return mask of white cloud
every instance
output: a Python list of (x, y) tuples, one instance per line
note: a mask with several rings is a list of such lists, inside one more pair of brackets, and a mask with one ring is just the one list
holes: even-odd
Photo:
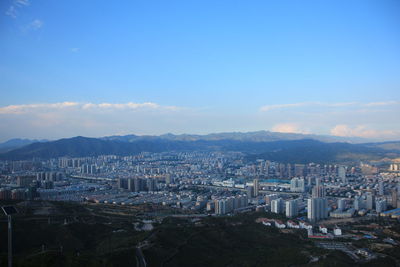
[[(342, 136), (358, 136), (384, 140), (391, 140), (400, 139), (399, 105), (389, 105), (384, 107), (376, 104), (366, 108), (361, 104), (348, 107), (346, 103), (332, 103), (328, 105), (344, 106), (343, 107), (310, 109), (289, 108), (284, 113), (279, 109), (275, 112), (263, 112), (245, 113), (238, 111), (227, 110), (223, 112), (217, 108), (202, 109), (163, 105), (153, 102), (144, 102), (140, 103), (127, 101), (123, 103), (64, 102), (54, 103), (39, 103), (20, 105), (12, 105), (0, 107), (0, 139), (4, 140), (15, 137), (42, 138), (52, 139), (79, 135), (94, 136), (101, 136), (119, 133), (152, 134), (161, 134), (169, 132), (178, 133), (206, 133), (217, 132), (270, 130), (279, 132), (296, 133), (331, 134)], [(366, 112), (356, 112), (362, 107)]]
[(348, 137), (355, 137), (372, 138), (376, 139), (377, 138), (381, 139), (382, 138), (395, 138), (399, 136), (400, 135), (400, 131), (390, 130), (379, 130), (368, 128), (367, 126), (363, 125), (357, 125), (352, 127), (348, 125), (342, 124), (340, 124), (335, 126), (335, 127), (331, 129), (330, 133), (335, 136)]
[(14, 0), (13, 5), (10, 6), (7, 10), (5, 14), (13, 18), (17, 18), (18, 13), (18, 9), (24, 7), (24, 6), (28, 6), (30, 4), (29, 0)]
[(15, 0), (14, 3), (18, 6), (26, 6), (30, 5), (30, 1), (28, 0)]
[(384, 102), (372, 102), (368, 103), (350, 102), (325, 103), (323, 102), (308, 102), (292, 103), (286, 104), (268, 105), (262, 106), (259, 111), (267, 112), (272, 110), (285, 109), (297, 108), (304, 107), (315, 107), (328, 108), (337, 107), (335, 108), (342, 107), (374, 107), (387, 106), (400, 105), (400, 101), (388, 101)]
[(400, 102), (396, 101), (387, 101), (385, 102), (373, 102), (364, 104), (365, 107), (371, 107), (382, 106), (386, 106), (399, 105), (400, 103)]
[(300, 107), (309, 105), (311, 103), (293, 103), (291, 104), (282, 104), (270, 105), (262, 106), (260, 109), (260, 111), (268, 111), (278, 109), (291, 108), (296, 107)]
[(333, 103), (313, 102), (301, 102), (299, 103), (280, 104), (274, 105), (266, 105), (261, 107), (260, 110), (261, 111), (265, 112), (273, 110), (282, 109), (294, 108), (303, 107), (314, 107), (312, 106), (319, 107), (337, 107), (350, 106), (357, 105), (357, 103), (355, 102), (345, 102)]
[(175, 111), (183, 108), (174, 106), (162, 106), (153, 102), (137, 103), (130, 102), (126, 103), (102, 103), (98, 104), (90, 103), (66, 102), (62, 102), (58, 103), (41, 103), (37, 104), (15, 105), (11, 105), (3, 107), (0, 107), (0, 114), (21, 114), (38, 111), (54, 111), (73, 107), (79, 110), (138, 110), (142, 109), (161, 110), (166, 110)]
[(37, 30), (43, 27), (44, 24), (43, 21), (39, 20), (40, 19), (36, 19), (34, 20), (28, 25), (28, 29)]
[(187, 129), (204, 129), (204, 127), (209, 125), (209, 119), (193, 120), (195, 111), (189, 108), (163, 105), (151, 102), (137, 103), (133, 102), (123, 103), (90, 103), (68, 102), (61, 102), (57, 103), (45, 103), (18, 105), (12, 105), (0, 107), (0, 139), (9, 139), (13, 137), (42, 138), (54, 139), (79, 135), (92, 136), (101, 136), (110, 135), (123, 132), (127, 133), (146, 134), (160, 134), (168, 132), (178, 132), (187, 127)]
[(299, 126), (301, 125), (294, 123), (280, 123), (282, 124), (278, 124), (272, 127), (272, 131), (276, 132), (287, 133), (298, 133), (307, 134), (310, 132)]
[(5, 14), (8, 16), (13, 17), (11, 18), (16, 18), (17, 16), (17, 11), (15, 7), (14, 6), (10, 6), (7, 10)]
[(0, 114), (20, 114), (27, 113), (31, 112), (35, 110), (46, 109), (57, 109), (69, 107), (76, 106), (79, 104), (75, 102), (62, 102), (60, 103), (40, 104), (36, 104), (16, 105), (11, 105), (3, 107), (0, 107)]

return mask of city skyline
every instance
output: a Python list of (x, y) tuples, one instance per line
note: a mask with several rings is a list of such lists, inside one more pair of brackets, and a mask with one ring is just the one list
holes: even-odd
[(400, 72), (399, 5), (396, 1), (339, 1), (324, 3), (314, 1), (299, 3), (294, 1), (245, 3), (224, 1), (217, 3), (154, 2), (150, 3), (127, 2), (112, 6), (105, 2), (44, 2), (24, 0), (8, 0), (0, 5), (1, 37), (0, 49), (5, 52), (0, 55), (0, 142), (17, 137), (24, 138), (55, 139), (80, 135), (96, 137), (111, 135), (137, 134), (158, 135), (167, 133), (182, 134), (201, 134), (238, 131), (245, 132), (263, 130), (366, 138), (374, 140), (400, 140), (400, 99), (398, 95), (400, 83), (398, 76)]

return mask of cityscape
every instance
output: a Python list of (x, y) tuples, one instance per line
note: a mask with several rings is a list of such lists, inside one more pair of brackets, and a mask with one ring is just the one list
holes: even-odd
[(193, 1), (171, 0), (70, 1), (1, 0), (0, 10), (0, 267), (331, 267), (400, 267), (400, 0), (276, 1), (211, 0)]
[[(170, 152), (156, 153), (144, 152), (131, 156), (102, 155), (95, 157), (63, 157), (44, 160), (0, 161), (1, 178), (0, 201), (16, 201), (29, 206), (32, 201), (66, 202), (115, 209), (127, 207), (140, 208), (142, 204), (152, 205), (152, 210), (142, 210), (142, 228), (136, 228), (147, 232), (153, 229), (152, 221), (171, 216), (201, 220), (210, 216), (215, 218), (255, 212), (260, 216), (254, 221), (268, 227), (273, 227), (284, 230), (306, 231), (308, 240), (316, 240), (318, 246), (328, 249), (338, 249), (344, 252), (356, 262), (368, 262), (382, 256), (382, 252), (378, 254), (367, 247), (358, 248), (338, 240), (373, 240), (372, 243), (398, 246), (397, 234), (387, 234), (382, 237), (381, 233), (386, 227), (378, 226), (382, 223), (398, 222), (400, 217), (400, 202), (399, 191), (400, 163), (385, 163), (377, 165), (362, 163), (351, 165), (293, 164), (276, 162), (262, 159), (250, 160), (242, 152), (209, 152)], [(372, 223), (375, 227), (367, 231), (355, 230), (351, 225), (367, 226)]]

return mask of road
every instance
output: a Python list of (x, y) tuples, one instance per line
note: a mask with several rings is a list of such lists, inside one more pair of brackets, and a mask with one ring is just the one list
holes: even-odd
[(146, 267), (147, 265), (147, 263), (146, 262), (140, 246), (139, 246), (137, 247), (136, 247), (135, 251), (137, 262), (137, 266), (142, 267)]

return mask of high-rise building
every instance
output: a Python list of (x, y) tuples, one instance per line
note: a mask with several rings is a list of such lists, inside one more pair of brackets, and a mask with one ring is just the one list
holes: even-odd
[(366, 209), (369, 210), (370, 210), (374, 209), (375, 205), (375, 197), (371, 192), (367, 192), (366, 197)]
[(362, 209), (363, 207), (364, 209), (364, 202), (362, 198), (360, 196), (356, 196), (354, 200), (354, 201), (353, 205), (355, 210), (357, 211)]
[(346, 199), (342, 198), (338, 200), (338, 209), (339, 211), (343, 211), (345, 208), (346, 203)]
[(247, 186), (246, 189), (246, 193), (249, 198), (252, 198), (254, 195), (254, 187), (252, 186)]
[(229, 213), (237, 209), (247, 207), (248, 203), (248, 199), (246, 195), (240, 195), (238, 196), (225, 198), (223, 199), (218, 199), (214, 201), (215, 213), (216, 214), (221, 215)]
[(135, 190), (135, 184), (134, 180), (135, 182), (134, 178), (131, 178), (127, 179), (127, 185), (128, 183), (127, 187), (129, 188), (126, 188), (130, 191), (134, 192)]
[(268, 194), (270, 195), (266, 195), (265, 198), (266, 205), (271, 205), (272, 200), (277, 199), (279, 196), (276, 194)]
[(319, 180), (316, 180), (317, 182), (317, 185), (313, 187), (312, 192), (312, 197), (315, 198), (321, 198), (325, 197), (325, 189), (323, 185), (320, 185), (320, 183), (318, 183)]
[(384, 186), (383, 179), (379, 179), (378, 184), (379, 195), (382, 196), (384, 195)]
[(165, 182), (168, 186), (168, 184), (173, 184), (174, 183), (174, 179), (173, 178), (171, 175), (172, 174), (166, 174), (165, 177)]
[(147, 179), (146, 183), (147, 187), (147, 190), (153, 192), (154, 190), (155, 192), (157, 188), (157, 184), (155, 179), (151, 178)]
[(259, 181), (258, 179), (254, 179), (253, 181), (254, 193), (254, 197), (257, 197), (259, 194)]
[(305, 165), (303, 164), (295, 164), (294, 167), (294, 172), (295, 176), (304, 176), (305, 172)]
[(304, 179), (296, 178), (292, 178), (294, 179), (291, 179), (290, 187), (290, 191), (293, 192), (304, 192), (305, 190), (305, 184)]
[(34, 176), (28, 175), (24, 175), (26, 176), (18, 176), (17, 179), (17, 186), (22, 187), (29, 187), (29, 186), (36, 177)]
[(139, 192), (144, 190), (144, 183), (142, 179), (137, 177), (135, 177), (134, 180), (134, 190), (135, 192)]
[(327, 199), (323, 198), (309, 198), (307, 202), (307, 208), (308, 212), (307, 215), (308, 219), (312, 222), (315, 222), (319, 220), (324, 219), (328, 217), (328, 208)]
[(290, 217), (288, 218), (294, 217), (298, 215), (298, 204), (297, 200), (288, 200), (290, 201), (286, 201), (286, 208), (285, 206), (286, 212), (286, 217)]
[(386, 210), (387, 208), (387, 203), (386, 199), (380, 199), (376, 201), (376, 212), (379, 213), (380, 213)]
[(128, 189), (128, 180), (124, 178), (119, 178), (118, 181), (118, 188), (121, 189)]
[(219, 200), (215, 200), (215, 214), (219, 214), (220, 215), (228, 213), (226, 211), (226, 201), (225, 199), (221, 199)]
[(283, 200), (280, 198), (276, 199), (275, 199), (271, 201), (271, 212), (276, 213), (282, 213), (283, 211)]
[(392, 190), (391, 195), (391, 204), (393, 208), (397, 208), (398, 196), (397, 188), (396, 188)]
[(340, 180), (344, 183), (347, 183), (346, 176), (346, 168), (343, 166), (339, 166), (338, 169), (338, 176)]
[(392, 163), (394, 164), (390, 164), (389, 171), (393, 171), (395, 172), (400, 171), (400, 163)]
[(90, 168), (89, 172), (92, 174), (96, 174), (97, 172), (97, 166), (93, 164), (90, 166)]

